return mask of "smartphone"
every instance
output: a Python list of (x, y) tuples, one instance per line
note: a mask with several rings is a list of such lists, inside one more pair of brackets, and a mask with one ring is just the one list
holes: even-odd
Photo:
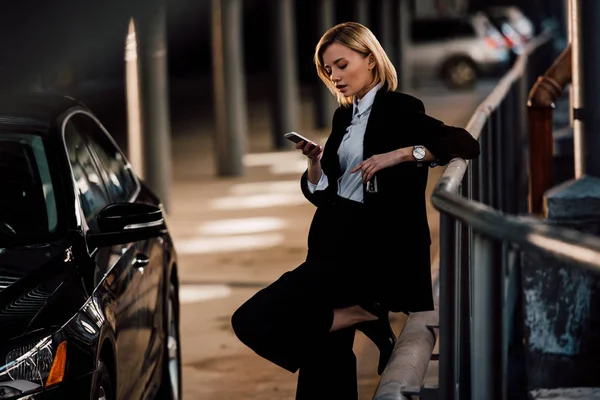
[(295, 132), (289, 132), (284, 134), (284, 137), (289, 140), (295, 143), (300, 143), (298, 142), (304, 141), (310, 144), (314, 147), (319, 145), (317, 143)]

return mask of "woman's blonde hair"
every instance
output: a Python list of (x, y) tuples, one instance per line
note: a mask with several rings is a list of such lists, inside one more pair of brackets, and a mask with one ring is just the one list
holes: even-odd
[(334, 43), (338, 43), (349, 48), (365, 57), (372, 54), (375, 59), (376, 63), (374, 70), (374, 78), (376, 83), (380, 83), (388, 90), (395, 91), (398, 85), (398, 80), (395, 68), (378, 40), (375, 36), (368, 28), (361, 24), (356, 22), (346, 22), (337, 25), (331, 28), (322, 36), (317, 45), (314, 57), (318, 76), (325, 84), (332, 93), (336, 97), (339, 104), (345, 106), (352, 104), (353, 96), (347, 97), (343, 96), (336, 88), (324, 66), (323, 58), (323, 54), (328, 47)]

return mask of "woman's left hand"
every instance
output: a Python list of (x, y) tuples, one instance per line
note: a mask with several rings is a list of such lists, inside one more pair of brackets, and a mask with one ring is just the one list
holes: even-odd
[(363, 182), (368, 182), (375, 174), (377, 172), (383, 169), (399, 164), (401, 160), (398, 156), (397, 152), (393, 151), (387, 153), (375, 155), (363, 161), (356, 166), (352, 169), (351, 174), (361, 170), (362, 178)]

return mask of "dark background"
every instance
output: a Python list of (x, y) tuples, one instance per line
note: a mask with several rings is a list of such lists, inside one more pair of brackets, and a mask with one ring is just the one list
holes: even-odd
[[(130, 16), (149, 8), (154, 0), (107, 0), (103, 1), (59, 0), (50, 2), (45, 0), (26, 0), (7, 4), (0, 15), (0, 44), (2, 51), (0, 66), (3, 86), (7, 87), (24, 77), (59, 68), (66, 63), (74, 66), (76, 80), (97, 79), (119, 79), (124, 73), (124, 43)], [(168, 0), (167, 9), (169, 65), (170, 75), (174, 77), (205, 76), (211, 74), (211, 17), (210, 0)], [(249, 74), (268, 73), (270, 69), (272, 34), (272, 6), (275, 0), (244, 0), (244, 52), (246, 69)], [(321, 32), (317, 31), (318, 0), (295, 0), (296, 32), (299, 75), (302, 82), (313, 82), (315, 78), (312, 54)], [(469, 7), (472, 11), (484, 8), (489, 5), (518, 5), (538, 26), (546, 16), (563, 14), (563, 0), (527, 0), (513, 1), (491, 0), (470, 0)], [(354, 19), (353, 0), (337, 0), (336, 5), (336, 23)], [(377, 17), (381, 1), (372, 0), (370, 4), (371, 12), (371, 29), (378, 35)]]

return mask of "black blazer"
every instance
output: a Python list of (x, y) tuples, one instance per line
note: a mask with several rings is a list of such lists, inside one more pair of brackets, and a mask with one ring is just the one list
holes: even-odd
[[(405, 282), (401, 304), (395, 304), (389, 309), (401, 311), (420, 311), (432, 309), (431, 282), (429, 257), (430, 233), (428, 225), (425, 194), (429, 169), (428, 164), (419, 165), (414, 162), (404, 162), (377, 172), (378, 193), (369, 193), (363, 188), (364, 203), (370, 211), (373, 220), (379, 222), (376, 229), (368, 234), (377, 235), (375, 242), (379, 261), (386, 264), (386, 275), (381, 279), (390, 283), (389, 291), (397, 290), (400, 283)], [(454, 156), (470, 160), (480, 154), (479, 144), (465, 129), (446, 125), (442, 122), (426, 114), (423, 102), (413, 96), (393, 91), (387, 91), (384, 86), (376, 93), (363, 140), (363, 159), (413, 145), (423, 145), (436, 156), (439, 165), (446, 165)], [(334, 114), (331, 133), (324, 148), (321, 165), (330, 182), (326, 190), (309, 193), (307, 171), (301, 177), (301, 188), (306, 198), (317, 207), (327, 204), (338, 192), (337, 182), (342, 173), (337, 152), (352, 116), (352, 107), (338, 107)], [(328, 240), (319, 236), (319, 222), (313, 219), (309, 234), (309, 244), (315, 240)], [(394, 298), (394, 293), (387, 293), (387, 297)]]

